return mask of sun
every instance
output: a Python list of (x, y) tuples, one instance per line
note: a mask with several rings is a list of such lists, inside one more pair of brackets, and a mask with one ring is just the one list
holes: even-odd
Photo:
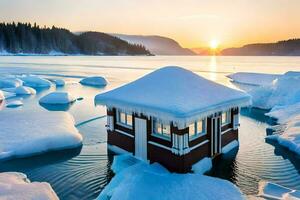
[(214, 39), (210, 41), (210, 49), (212, 50), (216, 50), (219, 46), (219, 41), (215, 39)]

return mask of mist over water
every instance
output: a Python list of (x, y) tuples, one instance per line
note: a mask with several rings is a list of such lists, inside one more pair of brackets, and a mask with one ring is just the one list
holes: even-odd
[[(18, 57), (10, 56), (0, 58), (0, 76), (11, 74), (36, 74), (50, 79), (63, 78), (67, 83), (65, 87), (59, 88), (52, 87), (48, 90), (41, 90), (34, 96), (22, 99), (24, 106), (15, 109), (24, 110), (34, 110), (41, 109), (56, 112), (62, 108), (49, 108), (39, 105), (38, 100), (47, 93), (57, 90), (68, 91), (78, 97), (83, 97), (83, 100), (76, 102), (64, 110), (71, 113), (74, 117), (79, 130), (84, 139), (82, 148), (49, 153), (28, 158), (16, 159), (0, 163), (0, 171), (18, 171), (26, 173), (31, 181), (46, 181), (50, 183), (61, 199), (94, 199), (110, 180), (113, 174), (110, 169), (113, 156), (107, 152), (105, 123), (106, 108), (101, 106), (94, 107), (94, 98), (96, 94), (109, 90), (134, 80), (162, 66), (173, 65), (181, 66), (191, 70), (200, 75), (224, 85), (235, 88), (226, 75), (236, 72), (283, 73), (287, 71), (300, 71), (300, 57), (214, 57), (180, 56), (129, 57), (125, 56), (115, 57), (69, 56), (22, 56)], [(263, 111), (246, 109), (241, 112), (240, 143), (239, 151), (232, 155), (224, 156), (217, 160), (211, 175), (232, 181), (247, 195), (257, 193), (258, 181), (263, 180), (269, 180), (294, 189), (300, 189), (300, 158), (287, 150), (265, 140), (265, 130), (268, 125), (268, 120), (264, 115)], [(83, 86), (77, 83), (82, 77), (100, 75), (105, 77), (109, 83), (106, 87), (98, 88)], [(0, 120), (2, 112), (14, 112), (14, 109), (5, 108), (5, 102), (0, 103)]]

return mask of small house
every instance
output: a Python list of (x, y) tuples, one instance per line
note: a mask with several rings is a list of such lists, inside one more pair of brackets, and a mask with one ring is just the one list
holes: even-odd
[(196, 163), (205, 157), (215, 157), (221, 153), (223, 147), (233, 141), (238, 139), (239, 113), (240, 108), (249, 105), (251, 100), (247, 94), (227, 87), (206, 79), (188, 70), (178, 67), (164, 67), (144, 76), (144, 77), (125, 85), (107, 92), (100, 94), (95, 97), (95, 104), (106, 105), (107, 109), (107, 120), (108, 144), (109, 148), (123, 150), (130, 152), (138, 158), (151, 163), (158, 162), (170, 170), (177, 172), (187, 172), (191, 170), (192, 165)]

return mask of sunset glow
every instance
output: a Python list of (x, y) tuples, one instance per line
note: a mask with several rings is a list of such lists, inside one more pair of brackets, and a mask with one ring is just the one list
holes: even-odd
[(210, 41), (210, 45), (209, 45), (211, 50), (215, 50), (219, 47), (219, 43), (218, 40), (214, 39)]
[(300, 37), (300, 14), (299, 10), (300, 4), (299, 0), (280, 1), (266, 0), (260, 2), (244, 0), (237, 1), (233, 0), (210, 1), (188, 0), (183, 3), (181, 0), (152, 1), (134, 0), (123, 1), (119, 0), (113, 1), (89, 0), (89, 4), (84, 1), (60, 0), (45, 0), (41, 1), (33, 0), (4, 0), (0, 2), (1, 12), (0, 21), (5, 22), (19, 21), (24, 22), (35, 22), (43, 27), (45, 25), (50, 27), (53, 25), (69, 29), (73, 32), (90, 30), (111, 33), (119, 33), (139, 35), (158, 35), (168, 37), (177, 41), (184, 47), (190, 48), (195, 47), (209, 47), (211, 37), (215, 37), (222, 42), (222, 48), (242, 46), (249, 43), (266, 42), (272, 42)]

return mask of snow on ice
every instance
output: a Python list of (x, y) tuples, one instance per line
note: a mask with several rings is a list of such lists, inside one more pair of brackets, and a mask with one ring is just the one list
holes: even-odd
[(76, 101), (76, 98), (69, 93), (67, 92), (52, 92), (42, 97), (39, 101), (40, 103), (45, 104), (68, 104), (73, 102)]
[[(269, 79), (263, 80), (270, 83), (253, 89), (248, 93), (252, 96), (253, 106), (264, 109), (272, 109), (266, 115), (273, 118), (277, 120), (278, 125), (272, 127), (270, 128), (274, 130), (273, 135), (267, 136), (268, 139), (275, 140), (281, 145), (296, 153), (300, 155), (300, 87), (297, 86), (300, 84), (300, 72), (288, 72), (278, 77), (272, 81)], [(250, 74), (248, 78), (254, 80), (258, 77), (253, 76), (252, 79)]]
[[(108, 185), (104, 189), (96, 200), (108, 200), (106, 199), (116, 200), (120, 199), (125, 200), (151, 200), (156, 199), (165, 200), (170, 199), (174, 200), (191, 199), (197, 199), (208, 200), (215, 199), (222, 200), (229, 199), (233, 200), (238, 199), (244, 199), (243, 195), (236, 186), (228, 181), (199, 174), (182, 174), (170, 173), (162, 166), (156, 163), (150, 165), (141, 161), (139, 161), (133, 164), (129, 161), (128, 167), (124, 168), (125, 164), (117, 170), (116, 174)], [(125, 162), (129, 155), (114, 156), (114, 162), (121, 163), (117, 160), (121, 158), (121, 162)], [(195, 187), (195, 185), (201, 185), (201, 187)]]
[(6, 103), (6, 107), (9, 108), (14, 108), (19, 107), (23, 105), (23, 102), (20, 100), (12, 100), (14, 101), (10, 101)]
[(271, 74), (255, 73), (243, 72), (239, 72), (237, 73), (231, 74), (226, 77), (230, 78), (233, 82), (237, 83), (246, 84), (256, 86), (262, 86), (269, 85), (273, 82), (272, 81), (280, 77), (282, 75)]
[(57, 87), (63, 87), (65, 85), (65, 81), (62, 79), (57, 79), (53, 80), (53, 81)]
[(6, 78), (1, 78), (0, 81), (0, 88), (12, 88), (21, 86), (23, 83), (23, 81), (17, 78), (11, 77), (4, 77)]
[(69, 113), (63, 112), (33, 111), (24, 111), (16, 110), (12, 112), (4, 110), (0, 112), (0, 153), (0, 159), (6, 159), (14, 157), (22, 157), (40, 153), (52, 150), (56, 150), (79, 147), (82, 143), (82, 137), (74, 125), (74, 119)]
[(21, 173), (13, 172), (7, 172), (5, 173), (0, 173), (0, 199), (7, 200), (57, 200), (59, 199), (56, 194), (53, 190), (49, 183), (43, 182), (30, 182), (30, 181), (25, 174)]
[(106, 79), (100, 76), (95, 76), (91, 77), (83, 78), (80, 82), (81, 84), (91, 86), (98, 86), (96, 87), (106, 86), (107, 84), (107, 83)]
[(31, 75), (26, 75), (28, 76), (24, 76), (18, 77), (24, 82), (23, 84), (24, 86), (28, 86), (34, 88), (49, 88), (51, 86), (51, 82), (43, 78), (37, 76)]

